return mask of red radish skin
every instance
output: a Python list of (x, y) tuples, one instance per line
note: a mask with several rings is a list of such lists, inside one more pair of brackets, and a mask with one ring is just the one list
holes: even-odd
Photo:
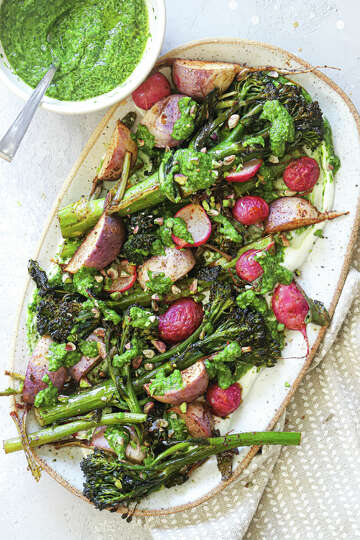
[(201, 205), (195, 204), (189, 204), (177, 212), (174, 216), (184, 220), (186, 224), (188, 232), (190, 232), (194, 240), (194, 243), (188, 243), (172, 234), (172, 239), (176, 245), (177, 245), (181, 248), (188, 247), (197, 247), (207, 242), (207, 241), (211, 235), (212, 229), (211, 222), (207, 214)]
[(259, 223), (265, 220), (269, 213), (269, 207), (265, 200), (260, 197), (256, 196), (245, 196), (238, 199), (237, 200), (234, 207), (232, 211), (233, 217), (238, 221), (244, 225), (251, 225)]
[(114, 217), (108, 216), (104, 213), (95, 226), (90, 232), (75, 253), (65, 268), (65, 272), (75, 273), (84, 266), (101, 270), (115, 260), (119, 253), (123, 244), (125, 236), (125, 230), (121, 221)]
[(206, 369), (203, 360), (198, 360), (195, 364), (181, 371), (181, 376), (183, 384), (183, 388), (170, 390), (161, 395), (152, 395), (150, 392), (150, 383), (146, 383), (144, 386), (145, 391), (154, 399), (160, 402), (175, 405), (179, 405), (184, 402), (190, 403), (200, 396), (204, 394), (209, 384), (209, 377)]
[(236, 263), (236, 272), (238, 276), (242, 279), (246, 281), (251, 282), (255, 280), (260, 277), (263, 273), (263, 269), (260, 264), (256, 261), (254, 257), (259, 253), (261, 253), (261, 250), (251, 249), (241, 255)]
[(41, 379), (47, 374), (55, 386), (60, 390), (62, 389), (67, 377), (67, 370), (65, 367), (61, 367), (56, 371), (48, 371), (48, 355), (50, 345), (54, 343), (50, 336), (42, 336), (39, 340), (35, 347), (32, 355), (28, 362), (25, 377), (22, 396), (25, 403), (29, 404), (33, 404), (37, 393), (41, 390), (45, 389), (48, 385)]
[(237, 383), (235, 383), (226, 389), (223, 389), (219, 386), (217, 384), (213, 384), (208, 388), (206, 398), (213, 412), (216, 416), (225, 417), (232, 413), (239, 407), (242, 402), (242, 387)]
[(320, 169), (316, 160), (307, 156), (302, 157), (292, 161), (290, 163), (286, 168), (283, 174), (283, 180), (289, 189), (295, 192), (303, 192), (310, 191), (316, 183), (320, 174)]
[(174, 147), (179, 145), (181, 141), (172, 138), (172, 134), (175, 122), (182, 116), (177, 103), (185, 96), (178, 94), (172, 94), (160, 100), (147, 111), (144, 116), (141, 123), (146, 126), (149, 131), (155, 138), (155, 146), (159, 148)]
[(260, 168), (263, 162), (261, 159), (253, 159), (246, 163), (245, 163), (244, 167), (240, 171), (231, 173), (225, 177), (228, 182), (238, 182), (240, 183), (245, 182), (254, 177)]
[[(111, 283), (105, 286), (104, 289), (110, 293), (117, 292), (124, 292), (132, 287), (135, 283), (137, 278), (137, 274), (136, 265), (132, 264), (127, 260), (123, 260), (116, 264), (112, 265), (112, 267), (118, 273), (118, 277), (111, 279)], [(122, 276), (121, 273), (126, 273), (128, 276)]]
[(273, 201), (270, 205), (270, 211), (265, 224), (265, 234), (271, 234), (283, 231), (287, 231), (333, 219), (349, 213), (332, 211), (321, 213), (308, 200), (301, 197), (293, 196), (291, 197), (282, 197)]
[(151, 108), (156, 103), (161, 99), (170, 95), (171, 89), (168, 79), (160, 72), (156, 72), (150, 76), (131, 94), (135, 105), (142, 109), (147, 110)]
[(309, 306), (304, 296), (297, 287), (294, 281), (289, 285), (279, 284), (275, 289), (272, 298), (272, 309), (277, 320), (284, 325), (288, 329), (300, 331), (304, 337), (307, 345), (307, 354), (309, 350), (309, 345), (307, 336), (305, 319), (309, 311)]
[(160, 339), (169, 344), (173, 344), (178, 343), (188, 338), (200, 325), (203, 319), (204, 314), (202, 305), (196, 302), (191, 298), (181, 298), (173, 303), (164, 314), (160, 315), (158, 328)]

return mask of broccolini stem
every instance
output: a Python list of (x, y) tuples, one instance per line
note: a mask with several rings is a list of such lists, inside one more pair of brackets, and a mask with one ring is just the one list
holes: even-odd
[(131, 152), (126, 152), (124, 159), (122, 173), (120, 180), (108, 194), (106, 198), (105, 207), (106, 205), (106, 213), (109, 214), (116, 212), (116, 208), (120, 203), (123, 199), (126, 188), (127, 182), (129, 177), (131, 165)]
[(110, 405), (116, 405), (117, 399), (117, 395), (115, 386), (111, 380), (107, 380), (102, 384), (69, 397), (68, 401), (46, 408), (39, 408), (34, 410), (38, 421), (41, 426), (51, 424), (65, 418), (80, 415), (99, 408), (103, 408)]
[(238, 260), (241, 255), (247, 251), (251, 249), (259, 249), (261, 250), (265, 249), (273, 244), (273, 240), (272, 236), (267, 236), (256, 240), (240, 248), (236, 256), (230, 261), (226, 263), (222, 264), (222, 268), (226, 268), (226, 269), (235, 267)]
[[(134, 304), (137, 304), (143, 306), (147, 306), (151, 305), (152, 297), (151, 299), (152, 294), (142, 290), (138, 290), (122, 297), (117, 300), (106, 300), (106, 305), (110, 308), (121, 311)], [(176, 283), (180, 291), (176, 293), (169, 293), (163, 296), (163, 301), (166, 303), (170, 303), (182, 297), (192, 296), (194, 292), (191, 292), (190, 287), (194, 280), (193, 278), (187, 278), (186, 280)], [(198, 285), (199, 290), (203, 291), (208, 290), (211, 286), (211, 281), (199, 280)]]
[(240, 433), (228, 435), (221, 437), (215, 437), (203, 439), (194, 439), (187, 441), (188, 445), (188, 453), (183, 454), (185, 447), (183, 441), (171, 447), (174, 453), (178, 450), (182, 453), (165, 463), (161, 461), (165, 452), (157, 457), (154, 466), (150, 465), (153, 470), (160, 470), (165, 472), (166, 476), (174, 472), (187, 465), (206, 459), (211, 456), (231, 449), (246, 446), (279, 445), (290, 446), (299, 445), (301, 440), (301, 433), (295, 432), (252, 432), (248, 433)]
[[(94, 226), (103, 214), (105, 198), (95, 199), (90, 201), (82, 199), (59, 210), (58, 215), (62, 235), (64, 238), (81, 236)], [(120, 217), (133, 213), (148, 207), (154, 206), (165, 200), (166, 196), (160, 190), (160, 186), (157, 172), (127, 190), (126, 191), (123, 198), (118, 205), (114, 206), (114, 209)]]
[[(143, 414), (129, 413), (120, 412), (118, 413), (104, 414), (99, 421), (95, 420), (80, 420), (43, 429), (28, 435), (29, 444), (32, 448), (62, 440), (79, 431), (86, 430), (105, 425), (130, 424), (138, 424), (146, 421), (147, 415)], [(3, 446), (5, 453), (10, 453), (22, 450), (22, 445), (20, 437), (17, 437), (3, 441)]]

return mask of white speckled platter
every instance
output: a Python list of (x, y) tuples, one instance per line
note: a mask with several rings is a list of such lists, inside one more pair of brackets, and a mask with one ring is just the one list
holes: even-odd
[[(318, 71), (291, 77), (303, 85), (318, 102), (332, 125), (336, 152), (341, 159), (342, 165), (336, 179), (333, 207), (340, 211), (350, 211), (349, 215), (326, 224), (324, 230), (325, 240), (320, 240), (315, 243), (301, 271), (300, 283), (309, 295), (324, 302), (330, 313), (334, 312), (348, 269), (352, 250), (359, 225), (360, 119), (349, 98), (329, 79)], [(223, 431), (230, 429), (236, 431), (261, 431), (271, 429), (279, 418), (299, 384), (323, 337), (326, 330), (313, 326), (308, 330), (311, 349), (309, 357), (305, 359), (303, 340), (299, 333), (289, 332), (282, 360), (273, 368), (264, 370), (256, 376), (250, 373), (243, 382), (246, 389), (244, 401), (239, 410), (220, 426)], [(110, 109), (95, 131), (67, 179), (51, 213), (40, 242), (38, 252), (34, 255), (46, 269), (61, 239), (56, 217), (57, 209), (77, 199), (90, 191), (90, 184), (109, 140), (116, 121), (134, 107), (129, 98)], [(183, 485), (155, 493), (141, 503), (135, 512), (141, 515), (174, 513), (201, 503), (222, 489), (242, 472), (256, 452), (258, 448), (246, 448), (237, 456), (233, 476), (228, 482), (222, 482), (213, 458), (194, 472), (190, 480)], [(165, 56), (246, 63), (252, 65), (269, 65), (289, 69), (309, 68), (308, 64), (284, 50), (261, 43), (232, 39), (213, 39), (187, 44), (172, 51)], [(77, 448), (66, 448), (56, 451), (51, 448), (44, 447), (36, 451), (37, 459), (49, 474), (65, 487), (80, 497), (83, 479), (79, 466), (83, 451)], [(20, 310), (13, 352), (13, 365), (16, 371), (25, 371), (27, 360), (26, 334), (25, 330), (26, 306), (33, 287), (28, 282)], [(36, 424), (30, 424), (30, 429), (35, 429)]]

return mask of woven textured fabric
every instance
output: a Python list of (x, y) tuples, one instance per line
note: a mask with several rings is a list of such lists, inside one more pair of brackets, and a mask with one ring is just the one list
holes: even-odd
[[(354, 271), (338, 306), (340, 310), (336, 315), (335, 334), (344, 320), (345, 310), (356, 297), (333, 346), (322, 362), (307, 374), (288, 408), (285, 423), (286, 429), (303, 432), (301, 448), (288, 447), (281, 450), (275, 447), (264, 449), (262, 456), (256, 456), (241, 479), (201, 506), (179, 514), (161, 517), (152, 517), (136, 521), (148, 529), (155, 540), (181, 540), (191, 537), (200, 540), (230, 540), (243, 538), (247, 540), (276, 539), (337, 540), (360, 538), (360, 488), (358, 479), (360, 468), (360, 428), (359, 424), (360, 396), (360, 367), (358, 356), (360, 341), (360, 301), (355, 284), (359, 280)], [(358, 243), (353, 263), (355, 269), (360, 270), (360, 243)], [(284, 417), (277, 424), (277, 429), (282, 429)], [(316, 361), (323, 358), (321, 350)]]
[[(334, 345), (320, 365), (306, 375), (287, 411), (286, 427), (290, 430), (300, 430), (303, 434), (302, 445), (295, 454), (287, 448), (283, 449), (246, 536), (246, 540), (254, 539), (291, 540), (351, 539), (360, 538), (360, 485), (359, 481), (360, 465), (360, 314), (360, 299), (358, 294)], [(360, 271), (360, 243), (358, 243), (353, 265)]]

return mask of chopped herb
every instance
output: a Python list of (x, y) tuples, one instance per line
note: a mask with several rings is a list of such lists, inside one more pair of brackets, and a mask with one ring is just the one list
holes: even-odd
[(142, 344), (138, 338), (134, 337), (131, 341), (131, 348), (127, 350), (121, 354), (118, 354), (113, 357), (112, 363), (114, 367), (121, 368), (131, 363), (131, 361), (142, 354)]
[(56, 371), (62, 367), (71, 367), (77, 363), (81, 358), (82, 354), (77, 350), (67, 350), (67, 343), (52, 343), (49, 348), (48, 357), (48, 367), (49, 371)]
[(128, 445), (130, 438), (129, 434), (127, 430), (120, 426), (108, 426), (104, 433), (104, 436), (110, 446), (116, 453), (119, 459), (125, 459), (126, 455), (125, 453), (127, 444)]
[(103, 286), (101, 282), (100, 283), (95, 280), (95, 275), (97, 272), (97, 270), (93, 268), (83, 267), (73, 275), (73, 286), (76, 291), (84, 296), (88, 296), (87, 290), (90, 290), (97, 294), (102, 290)]
[(211, 216), (211, 220), (221, 225), (217, 231), (227, 239), (234, 242), (242, 243), (243, 239), (241, 234), (237, 230), (228, 218), (220, 214), (216, 216)]
[(175, 440), (184, 440), (189, 437), (189, 433), (187, 429), (185, 421), (179, 416), (175, 412), (167, 411), (164, 415), (165, 419), (168, 423), (167, 429), (169, 437)]
[(229, 343), (225, 348), (210, 359), (205, 360), (205, 366), (211, 379), (217, 378), (218, 383), (221, 388), (226, 389), (237, 380), (238, 376), (230, 367), (227, 363), (233, 363), (240, 359), (242, 354), (241, 346), (236, 341)]
[(148, 272), (149, 278), (146, 282), (146, 289), (154, 293), (163, 294), (167, 294), (170, 290), (172, 285), (172, 280), (168, 277), (162, 272), (153, 272), (149, 270)]
[(295, 138), (295, 129), (294, 120), (284, 106), (277, 100), (272, 100), (264, 102), (263, 110), (260, 118), (271, 121), (271, 125), (269, 133), (271, 151), (275, 156), (282, 157), (285, 152), (287, 142), (293, 142)]
[(146, 153), (150, 154), (154, 147), (155, 143), (155, 137), (148, 129), (145, 125), (139, 124), (137, 128), (136, 132), (133, 137), (136, 141), (140, 149)]
[(157, 373), (155, 378), (151, 382), (149, 386), (149, 390), (151, 395), (163, 395), (167, 392), (175, 390), (179, 390), (183, 388), (184, 384), (182, 378), (180, 370), (176, 369), (167, 377), (164, 369), (160, 369)]
[(34, 406), (37, 407), (42, 407), (54, 405), (58, 402), (58, 389), (53, 384), (51, 380), (47, 374), (41, 380), (48, 385), (45, 389), (39, 391), (35, 397)]
[(276, 254), (273, 254), (269, 251), (262, 251), (253, 257), (260, 264), (264, 272), (260, 278), (260, 287), (258, 292), (261, 294), (265, 294), (271, 292), (279, 282), (280, 283), (288, 285), (292, 282), (294, 277), (292, 272), (280, 264), (283, 259), (283, 250), (278, 250)]
[(129, 325), (135, 328), (148, 329), (155, 328), (158, 324), (158, 317), (151, 312), (136, 306), (130, 307), (129, 314), (130, 318)]

